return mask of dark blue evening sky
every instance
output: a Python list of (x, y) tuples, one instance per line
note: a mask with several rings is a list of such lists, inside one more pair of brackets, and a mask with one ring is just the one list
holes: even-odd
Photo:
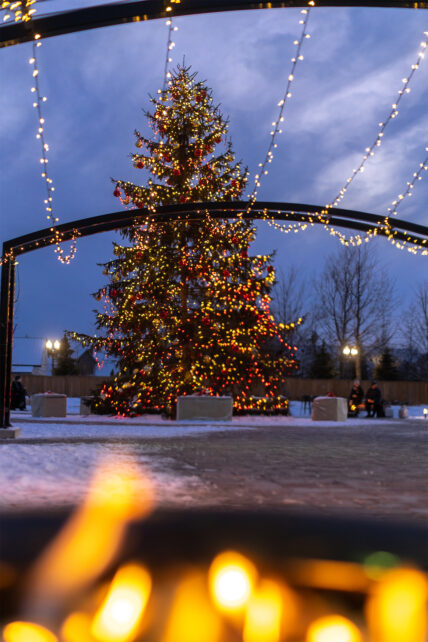
[[(303, 61), (298, 64), (275, 158), (259, 192), (259, 199), (324, 204), (331, 201), (375, 138), (379, 122), (384, 120), (415, 60), (428, 27), (428, 11), (397, 9), (315, 9), (311, 13)], [(161, 86), (166, 47), (167, 30), (164, 19), (101, 29), (47, 39), (39, 49), (40, 87), (49, 100), (44, 104), (46, 139), (50, 147), (48, 168), (55, 187), (54, 209), (61, 222), (116, 211), (121, 203), (113, 197), (110, 176), (142, 182), (142, 174), (130, 166), (129, 153), (135, 150), (133, 130), (146, 127), (142, 108), (149, 108), (147, 93), (155, 94)], [(277, 9), (196, 16), (177, 19), (172, 56), (175, 65), (185, 59), (213, 89), (214, 96), (230, 120), (230, 131), (237, 157), (249, 166), (252, 178), (267, 149), (272, 121), (276, 120), (278, 102), (282, 97), (300, 29), (298, 9)], [(0, 50), (1, 96), (0, 146), (1, 164), (1, 241), (46, 227), (43, 201), (45, 194), (40, 172), (36, 111), (32, 107), (31, 44), (25, 44)], [(68, 266), (60, 265), (50, 247), (19, 258), (16, 319), (18, 336), (61, 336), (64, 329), (92, 332), (94, 301), (89, 295), (106, 282), (97, 263), (110, 259), (113, 233), (80, 240), (76, 259)], [(425, 157), (428, 144), (428, 53), (400, 106), (399, 114), (386, 130), (381, 148), (348, 190), (341, 206), (384, 214)], [(339, 245), (320, 227), (288, 236), (261, 222), (256, 247), (258, 252), (277, 250), (277, 266), (295, 265), (310, 278), (323, 268), (325, 257)], [(413, 287), (428, 277), (428, 258), (395, 249), (385, 239), (372, 241), (397, 284), (400, 307), (409, 304)], [(424, 172), (411, 198), (404, 201), (399, 210), (400, 218), (428, 225), (428, 172)], [(40, 6), (50, 11), (76, 7), (76, 3), (51, 1)]]

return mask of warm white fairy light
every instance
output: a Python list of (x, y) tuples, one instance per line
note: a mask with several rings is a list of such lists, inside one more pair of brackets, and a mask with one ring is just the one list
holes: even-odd
[[(352, 171), (352, 173), (346, 180), (344, 185), (339, 191), (331, 203), (325, 207), (331, 208), (336, 206), (344, 197), (351, 184), (359, 173), (362, 173), (368, 160), (375, 155), (375, 150), (381, 146), (385, 130), (390, 122), (399, 114), (398, 106), (403, 97), (411, 91), (409, 85), (416, 71), (419, 67), (424, 57), (424, 53), (428, 43), (427, 41), (422, 41), (420, 50), (417, 57), (416, 63), (412, 64), (410, 72), (407, 77), (402, 78), (402, 86), (398, 92), (398, 97), (392, 105), (392, 109), (385, 120), (379, 123), (379, 128), (377, 136), (370, 146), (366, 147), (364, 155), (358, 167)], [(424, 32), (424, 36), (428, 36), (428, 32)]]
[[(407, 189), (402, 193), (400, 193), (392, 203), (392, 207), (388, 208), (388, 212), (389, 212), (393, 215), (397, 215), (397, 211), (404, 199), (408, 197), (412, 196), (412, 191), (417, 181), (422, 180), (422, 176), (423, 172), (428, 170), (428, 156), (426, 156), (424, 160), (419, 164), (419, 168), (412, 176), (412, 180), (407, 182)], [(428, 146), (426, 146), (424, 151), (428, 152)]]
[(69, 252), (66, 254), (61, 244), (62, 236), (57, 227), (59, 220), (55, 215), (53, 209), (53, 194), (55, 190), (52, 179), (49, 176), (47, 166), (48, 162), (47, 153), (49, 150), (49, 146), (45, 139), (45, 119), (42, 113), (42, 104), (46, 101), (46, 97), (41, 95), (39, 84), (39, 75), (37, 50), (42, 44), (39, 34), (35, 34), (32, 46), (32, 56), (29, 60), (29, 64), (33, 66), (33, 70), (32, 75), (34, 79), (34, 85), (30, 91), (35, 94), (35, 99), (32, 106), (37, 109), (38, 120), (39, 126), (37, 131), (36, 138), (40, 140), (41, 148), (41, 154), (40, 163), (42, 166), (41, 176), (44, 180), (46, 191), (46, 197), (44, 201), (45, 209), (47, 213), (47, 218), (50, 224), (50, 230), (53, 234), (52, 243), (56, 244), (55, 250), (58, 260), (62, 263), (68, 264), (75, 256), (77, 248), (76, 243), (77, 233), (73, 234)]
[(28, 22), (36, 11), (36, 8), (29, 8), (36, 3), (36, 0), (2, 0), (0, 10), (5, 12), (2, 19), (4, 23), (13, 18), (15, 22)]
[[(398, 105), (404, 95), (410, 92), (409, 84), (424, 58), (426, 49), (428, 45), (428, 40), (423, 40), (420, 44), (420, 48), (416, 62), (412, 64), (409, 75), (402, 79), (403, 86), (398, 92), (398, 96), (388, 116), (384, 122), (379, 123), (379, 129), (377, 137), (370, 147), (366, 148), (363, 158), (360, 164), (347, 179), (345, 184), (331, 203), (326, 206), (329, 210), (337, 205), (343, 198), (351, 184), (358, 174), (363, 172), (367, 161), (375, 154), (375, 150), (381, 146), (383, 135), (387, 126), (398, 114)], [(421, 253), (423, 255), (428, 254), (428, 250), (424, 247), (415, 245), (416, 241), (410, 235), (406, 241), (400, 241), (395, 238), (397, 232), (392, 229), (387, 215), (385, 219), (385, 225), (379, 229), (371, 229), (363, 237), (360, 234), (348, 236), (328, 225), (324, 226), (328, 233), (339, 238), (340, 242), (345, 245), (360, 245), (364, 242), (368, 242), (382, 230), (388, 240), (396, 247), (401, 250), (405, 248), (413, 254)], [(406, 196), (410, 196), (416, 180), (420, 179), (422, 173), (426, 168), (426, 159), (420, 166), (419, 171), (414, 173), (413, 178), (414, 180), (409, 183), (407, 189), (404, 193), (399, 195), (393, 203), (393, 208), (388, 208), (388, 212), (396, 213), (396, 210), (400, 203)], [(424, 31), (424, 37), (428, 38), (428, 31)]]
[[(409, 236), (407, 241), (400, 241), (395, 238), (395, 234), (388, 222), (388, 217), (385, 218), (385, 225), (378, 228), (374, 228), (367, 231), (364, 236), (358, 234), (349, 236), (333, 228), (326, 217), (329, 210), (338, 204), (343, 198), (350, 185), (358, 174), (363, 172), (368, 159), (374, 156), (376, 148), (381, 145), (384, 132), (390, 121), (398, 115), (398, 105), (403, 96), (410, 92), (409, 84), (420, 65), (424, 57), (428, 42), (425, 40), (421, 42), (416, 62), (412, 65), (408, 77), (402, 79), (403, 85), (399, 91), (396, 101), (392, 106), (392, 110), (384, 122), (380, 123), (377, 137), (370, 147), (366, 148), (363, 158), (360, 164), (347, 179), (343, 187), (332, 202), (326, 205), (326, 209), (313, 215), (320, 222), (324, 223), (324, 228), (329, 234), (337, 237), (343, 245), (357, 246), (369, 241), (383, 231), (387, 238), (391, 242), (399, 249), (405, 249), (414, 254), (419, 252), (423, 255), (428, 254), (428, 250), (424, 246), (426, 241), (422, 241), (422, 246), (415, 245), (415, 239)], [(392, 203), (395, 209), (406, 196), (411, 196), (415, 182), (421, 179), (421, 173), (427, 169), (427, 158), (420, 165), (418, 171), (413, 174), (413, 180), (409, 183), (406, 191), (398, 196), (397, 200)], [(278, 229), (286, 233), (293, 230), (293, 226), (287, 226), (271, 223)], [(428, 37), (428, 31), (424, 31), (424, 36)], [(389, 207), (389, 211), (394, 211)]]
[(264, 160), (259, 165), (259, 173), (255, 175), (254, 182), (255, 182), (253, 190), (249, 196), (250, 200), (248, 211), (249, 212), (257, 199), (258, 189), (261, 184), (261, 180), (263, 176), (268, 174), (267, 165), (272, 162), (274, 155), (273, 151), (277, 146), (276, 139), (278, 134), (282, 133), (282, 122), (285, 120), (283, 115), (287, 102), (291, 97), (291, 85), (294, 80), (296, 65), (303, 60), (303, 56), (301, 52), (304, 40), (311, 37), (307, 32), (307, 27), (310, 15), (310, 9), (303, 9), (300, 14), (304, 17), (298, 21), (302, 26), (302, 31), (299, 39), (292, 42), (296, 47), (295, 55), (291, 58), (292, 65), (288, 78), (285, 92), (283, 97), (278, 104), (279, 110), (278, 117), (272, 124), (272, 129), (270, 132), (270, 142)]
[(170, 17), (165, 23), (168, 28), (167, 46), (164, 72), (163, 89), (158, 91), (158, 93), (163, 93), (165, 90), (168, 83), (169, 86), (171, 77), (170, 67), (170, 63), (172, 63), (171, 50), (175, 47), (175, 43), (172, 39), (173, 35), (173, 32), (177, 31), (178, 27), (174, 25), (172, 20)]

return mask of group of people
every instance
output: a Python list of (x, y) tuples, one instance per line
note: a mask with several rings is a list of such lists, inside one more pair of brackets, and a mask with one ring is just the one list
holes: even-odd
[(367, 417), (385, 417), (381, 392), (378, 387), (376, 381), (372, 381), (365, 395), (361, 386), (359, 380), (355, 380), (350, 394), (348, 400), (348, 417), (357, 417), (363, 405), (367, 413)]
[(22, 383), (21, 378), (18, 374), (14, 379), (12, 383), (11, 390), (11, 394), (10, 409), (13, 410), (19, 409), (20, 410), (26, 410), (26, 391)]

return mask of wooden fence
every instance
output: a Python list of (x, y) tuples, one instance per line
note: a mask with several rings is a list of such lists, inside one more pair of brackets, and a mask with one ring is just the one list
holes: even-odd
[(29, 394), (45, 392), (49, 391), (67, 395), (67, 397), (80, 397), (90, 395), (94, 389), (101, 387), (103, 382), (111, 380), (111, 377), (104, 377), (87, 375), (83, 376), (68, 375), (60, 376), (53, 376), (35, 375), (24, 373), (21, 377), (23, 385)]
[[(78, 397), (90, 395), (94, 389), (100, 387), (103, 381), (110, 381), (111, 377), (89, 376), (45, 376), (26, 374), (22, 374), (22, 382), (29, 394), (50, 391), (65, 394), (69, 397)], [(345, 380), (333, 379), (323, 380), (296, 378), (289, 378), (286, 383), (290, 400), (300, 400), (304, 395), (315, 396), (325, 395), (331, 392), (338, 396), (348, 397), (352, 384), (352, 380)], [(385, 401), (395, 401), (412, 405), (428, 404), (428, 382), (387, 381), (379, 381), (378, 385)], [(361, 381), (364, 392), (370, 386), (370, 381)]]
[[(327, 395), (330, 391), (337, 396), (348, 397), (352, 387), (353, 380), (325, 379), (326, 380), (318, 379), (288, 378), (287, 383), (288, 393), (290, 399), (295, 400), (301, 399), (303, 395), (318, 396)], [(417, 405), (426, 404), (428, 407), (428, 382), (390, 381), (378, 381), (378, 386), (382, 392), (382, 396), (385, 401), (403, 403), (411, 405)], [(361, 381), (362, 387), (365, 393), (370, 385), (371, 381)]]

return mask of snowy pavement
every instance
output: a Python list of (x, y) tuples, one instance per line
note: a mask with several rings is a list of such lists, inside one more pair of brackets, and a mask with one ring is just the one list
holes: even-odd
[[(392, 419), (369, 419), (364, 416), (344, 422), (324, 421), (313, 422), (310, 416), (303, 414), (303, 405), (296, 400), (290, 403), (291, 416), (236, 416), (230, 422), (196, 421), (173, 421), (154, 414), (131, 418), (116, 417), (105, 415), (79, 415), (80, 399), (70, 398), (67, 401), (67, 418), (32, 418), (31, 410), (11, 412), (11, 422), (14, 427), (21, 427), (23, 433), (18, 441), (35, 440), (81, 440), (138, 439), (184, 437), (204, 433), (267, 428), (297, 426), (303, 428), (316, 425), (320, 428), (361, 426), (386, 425), (392, 422)], [(410, 418), (424, 421), (423, 406), (413, 406), (408, 408)], [(398, 418), (399, 406), (393, 406), (394, 418)]]
[(198, 506), (293, 505), (334, 510), (357, 510), (379, 515), (394, 515), (426, 519), (428, 515), (428, 493), (426, 484), (428, 423), (423, 417), (423, 407), (409, 407), (409, 420), (352, 418), (344, 422), (314, 422), (307, 416), (300, 416), (302, 409), (299, 402), (291, 402), (291, 417), (236, 417), (230, 422), (174, 422), (152, 415), (131, 419), (79, 415), (78, 400), (68, 400), (68, 416), (64, 419), (33, 419), (29, 412), (13, 413), (11, 423), (22, 428), (22, 438), (0, 442), (0, 482), (5, 490), (0, 498), (0, 510), (11, 510), (72, 505), (82, 501), (94, 469), (101, 460), (113, 457), (117, 466), (136, 466), (152, 484), (156, 501), (161, 506)]

